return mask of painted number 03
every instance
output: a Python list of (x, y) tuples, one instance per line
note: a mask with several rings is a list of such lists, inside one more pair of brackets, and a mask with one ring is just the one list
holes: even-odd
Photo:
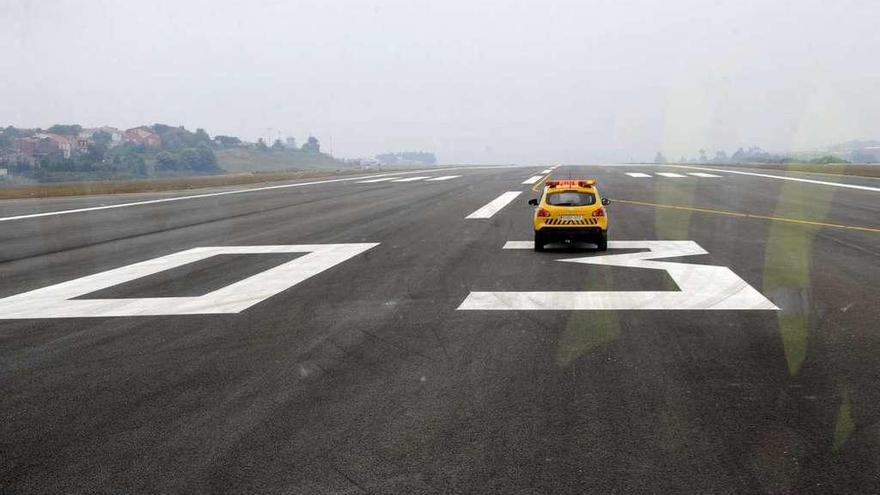
[[(727, 267), (673, 262), (652, 261), (658, 259), (708, 254), (694, 241), (613, 241), (609, 243), (609, 249), (649, 249), (645, 252), (614, 254), (557, 260), (569, 263), (665, 270), (679, 287), (680, 291), (587, 291), (471, 292), (458, 309), (463, 310), (779, 310), (775, 305)], [(504, 249), (534, 249), (531, 241), (512, 241), (505, 244)]]

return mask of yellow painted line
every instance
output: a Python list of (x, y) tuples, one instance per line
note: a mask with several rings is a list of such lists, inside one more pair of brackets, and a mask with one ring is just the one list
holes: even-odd
[(836, 224), (788, 218), (752, 214), (721, 210), (661, 204), (628, 200), (616, 199), (612, 202), (642, 206), (680, 210), (714, 214), (746, 218), (760, 219), (790, 223), (822, 227), (837, 228), (880, 233), (880, 227), (871, 227)]
[(533, 185), (531, 188), (532, 191), (537, 193), (539, 190), (538, 188), (542, 186), (543, 182), (549, 177), (549, 173), (548, 175), (546, 175)]

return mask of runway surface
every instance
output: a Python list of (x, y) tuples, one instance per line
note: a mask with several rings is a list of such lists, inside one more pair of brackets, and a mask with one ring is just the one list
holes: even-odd
[[(755, 493), (879, 493), (880, 484), (880, 180), (768, 171), (615, 165), (546, 167), (454, 168), (232, 188), (168, 193), (0, 202), (0, 493)], [(610, 250), (597, 254), (587, 245), (557, 245), (540, 254), (530, 248), (532, 207), (527, 204), (546, 177), (595, 177), (608, 205)]]

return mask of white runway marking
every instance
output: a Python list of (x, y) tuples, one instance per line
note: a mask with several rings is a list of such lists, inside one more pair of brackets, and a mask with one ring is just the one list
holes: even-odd
[(548, 174), (552, 172), (552, 169), (546, 169), (539, 172), (542, 174)]
[(682, 168), (694, 170), (701, 170), (713, 172), (720, 172), (734, 174), (767, 178), (822, 185), (861, 190), (876, 192), (880, 192), (880, 188), (877, 187), (865, 186), (855, 184), (839, 183), (794, 177), (780, 176), (768, 174), (757, 173), (734, 170), (683, 166), (675, 166), (678, 168)]
[[(694, 241), (609, 241), (608, 249), (650, 249), (648, 252), (625, 253), (562, 259), (557, 261), (573, 263), (661, 270), (666, 271), (679, 287), (680, 291), (552, 291), (508, 292), (471, 292), (457, 309), (462, 310), (779, 310), (776, 306), (727, 267), (719, 266), (652, 261), (656, 259), (708, 254)], [(504, 249), (533, 249), (534, 243), (530, 241), (512, 241), (505, 244)]]
[(426, 181), (444, 181), (456, 178), (463, 177), (460, 175), (451, 175), (447, 176), (442, 176), (429, 179)]
[(431, 176), (418, 176), (416, 177), (412, 177), (392, 180), (391, 182), (410, 182), (417, 181), (425, 179), (427, 179)]
[(356, 183), (375, 183), (394, 180), (400, 178), (398, 177), (384, 177), (386, 178), (371, 179), (369, 180), (359, 181)]
[[(388, 174), (323, 180), (299, 183), (277, 185), (200, 194), (140, 201), (66, 210), (59, 210), (47, 212), (6, 217), (0, 217), (0, 222), (70, 214), (129, 207), (205, 198), (265, 191), (291, 188), (314, 185), (354, 181), (376, 177), (385, 177), (391, 175), (403, 175), (411, 172), (399, 172), (395, 174)], [(417, 171), (423, 173), (425, 171)]]
[(502, 194), (498, 197), (487, 204), (466, 217), (466, 219), (487, 219), (491, 217), (506, 206), (520, 195), (521, 191), (510, 191)]
[(637, 173), (626, 173), (628, 176), (636, 178), (648, 178), (652, 176), (649, 174), (635, 172)]
[(657, 175), (670, 178), (682, 178), (687, 177), (684, 175), (675, 173), (665, 172), (657, 172)]
[[(0, 299), (0, 319), (70, 318), (238, 313), (303, 281), (378, 245), (378, 243), (353, 243), (349, 244), (324, 244), (302, 245), (201, 247), (180, 252)], [(203, 295), (195, 297), (169, 297), (102, 299), (74, 299), (94, 292), (221, 254), (263, 254), (268, 253), (309, 253), (303, 256)]]
[(690, 173), (686, 174), (689, 175), (704, 178), (719, 178), (723, 176), (705, 173), (700, 173), (694, 172), (696, 173)]
[(538, 175), (529, 178), (522, 182), (522, 184), (524, 184), (529, 185), (534, 184), (543, 178), (543, 175)]

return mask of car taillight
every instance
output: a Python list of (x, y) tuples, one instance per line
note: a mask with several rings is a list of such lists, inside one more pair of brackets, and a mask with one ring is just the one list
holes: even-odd
[(600, 207), (592, 212), (591, 216), (594, 217), (603, 217), (605, 216), (605, 212), (604, 208)]
[(542, 208), (539, 208), (537, 212), (537, 217), (550, 217), (550, 213), (549, 211)]

